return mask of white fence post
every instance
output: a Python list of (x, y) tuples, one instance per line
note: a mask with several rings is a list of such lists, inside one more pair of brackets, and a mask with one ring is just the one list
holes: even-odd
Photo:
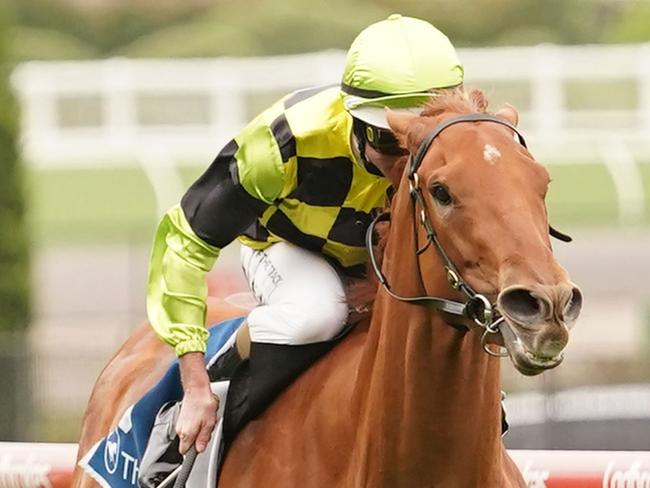
[(136, 102), (131, 73), (131, 63), (138, 62), (120, 58), (103, 61), (101, 66), (102, 86), (101, 94), (106, 125), (105, 127), (107, 136), (114, 147), (121, 151), (128, 152), (132, 149), (133, 141), (137, 134), (136, 113)]
[(38, 71), (34, 72), (29, 63), (12, 74), (12, 85), (17, 93), (21, 111), (21, 136), (24, 144), (30, 143), (35, 144), (39, 143), (46, 145), (55, 140), (58, 127), (57, 110), (58, 92), (57, 87), (48, 85), (46, 76), (38, 76)]
[(639, 105), (639, 117), (641, 126), (648, 139), (650, 139), (650, 43), (646, 43), (638, 47), (637, 65), (639, 70), (638, 79)]
[(538, 134), (538, 138), (555, 140), (562, 132), (563, 127), (564, 97), (561, 74), (561, 67), (562, 63), (561, 50), (551, 45), (539, 45), (533, 50), (534, 62), (534, 70), (532, 78), (532, 109), (534, 120), (534, 126)]
[(609, 137), (600, 143), (603, 161), (612, 179), (618, 198), (618, 206), (619, 220), (622, 224), (633, 225), (641, 223), (645, 207), (644, 190), (642, 177), (633, 155), (628, 146), (617, 137)]
[(210, 92), (211, 100), (211, 119), (212, 127), (211, 131), (216, 141), (220, 140), (224, 143), (224, 133), (227, 138), (234, 136), (234, 132), (246, 123), (246, 116), (245, 93), (242, 88), (238, 73), (231, 69), (224, 69), (224, 63), (219, 60), (214, 61), (209, 71), (214, 80), (214, 83)]

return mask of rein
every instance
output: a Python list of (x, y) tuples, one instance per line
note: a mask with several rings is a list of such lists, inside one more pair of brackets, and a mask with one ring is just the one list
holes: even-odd
[[(492, 304), (488, 298), (474, 290), (463, 278), (441, 244), (427, 213), (424, 197), (420, 187), (418, 171), (423, 159), (436, 137), (445, 129), (458, 123), (487, 121), (502, 125), (512, 130), (517, 135), (521, 146), (527, 147), (525, 140), (521, 134), (513, 125), (502, 119), (488, 114), (465, 114), (447, 120), (434, 127), (420, 145), (416, 153), (409, 156), (408, 167), (409, 191), (413, 205), (413, 225), (415, 237), (415, 253), (419, 257), (432, 243), (442, 261), (447, 275), (447, 280), (453, 289), (461, 292), (467, 299), (463, 302), (425, 295), (421, 296), (403, 296), (393, 291), (377, 262), (373, 247), (373, 235), (377, 223), (390, 220), (390, 213), (384, 212), (374, 218), (366, 232), (366, 245), (374, 273), (384, 289), (392, 297), (403, 302), (430, 307), (436, 310), (471, 320), (484, 331), (481, 338), (483, 349), (490, 355), (501, 357), (508, 354), (492, 352), (486, 341), (489, 335), (498, 333), (504, 318), (499, 314), (496, 304)], [(419, 250), (417, 226), (417, 222), (424, 228), (427, 240), (426, 245)], [(572, 239), (549, 226), (550, 235), (568, 242)], [(424, 284), (418, 258), (418, 274), (420, 281)]]

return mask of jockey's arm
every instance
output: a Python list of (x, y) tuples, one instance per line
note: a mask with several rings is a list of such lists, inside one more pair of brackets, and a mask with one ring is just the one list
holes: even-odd
[(259, 116), (239, 136), (225, 146), (207, 170), (187, 191), (180, 203), (165, 214), (156, 233), (150, 260), (147, 295), (147, 313), (152, 326), (161, 339), (174, 347), (178, 357), (190, 352), (204, 352), (208, 335), (205, 327), (207, 288), (205, 277), (215, 263), (221, 249), (243, 233), (279, 195), (284, 186), (284, 167), (280, 150), (269, 127)]
[(166, 213), (157, 230), (150, 259), (147, 294), (147, 311), (150, 323), (160, 338), (173, 347), (180, 358), (181, 375), (185, 392), (185, 398), (177, 426), (183, 450), (195, 443), (200, 453), (206, 446), (216, 419), (216, 410), (210, 389), (203, 359), (208, 333), (205, 327), (207, 290), (206, 276), (217, 260), (220, 250), (244, 232), (279, 196), (285, 185), (285, 167), (280, 148), (269, 125), (270, 109), (252, 121), (233, 141), (226, 145), (203, 175), (189, 189), (180, 202)]

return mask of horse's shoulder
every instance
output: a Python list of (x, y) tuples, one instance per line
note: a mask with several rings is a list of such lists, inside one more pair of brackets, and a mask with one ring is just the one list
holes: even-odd
[[(287, 388), (278, 397), (261, 415), (247, 425), (234, 441), (224, 462), (221, 477), (222, 486), (264, 486), (267, 479), (284, 479), (288, 486), (300, 486), (304, 484), (303, 472), (294, 465), (294, 459), (303, 459), (317, 451), (321, 462), (331, 477), (329, 486), (337, 486), (337, 474), (341, 474), (348, 459), (344, 450), (335, 450), (325, 453), (313, 447), (327, 443), (327, 439), (323, 439), (322, 443), (316, 442), (320, 436), (326, 437), (329, 432), (336, 431), (343, 438), (352, 438), (358, 426), (353, 420), (355, 413), (348, 411), (346, 415), (341, 415), (340, 405), (352, 405), (363, 348), (368, 336), (369, 319), (364, 319), (334, 348), (303, 373)], [(294, 432), (296, 419), (301, 419), (301, 428), (311, 436), (277, 434)], [(270, 467), (267, 463), (269, 453), (274, 453), (277, 462)], [(245, 470), (241, 470), (242, 465), (248, 466)]]
[[(83, 429), (78, 451), (82, 454), (119, 422), (119, 418), (127, 407), (136, 401), (162, 377), (174, 357), (173, 349), (158, 338), (149, 323), (145, 321), (135, 328), (110, 359), (99, 375), (91, 394), (87, 409), (84, 416)], [(208, 298), (207, 323), (215, 325), (224, 320), (242, 315), (243, 311), (219, 299)]]

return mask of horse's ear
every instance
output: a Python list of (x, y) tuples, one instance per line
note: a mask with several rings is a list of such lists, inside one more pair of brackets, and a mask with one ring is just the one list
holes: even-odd
[(399, 139), (405, 139), (408, 133), (409, 127), (412, 121), (418, 118), (418, 115), (409, 113), (398, 113), (386, 107), (386, 119), (390, 128)]
[(512, 125), (516, 127), (518, 125), (519, 117), (518, 112), (515, 107), (511, 105), (506, 103), (503, 107), (498, 110), (495, 115), (500, 118), (508, 122)]
[(473, 106), (475, 107), (478, 112), (485, 112), (488, 106), (488, 102), (486, 97), (483, 91), (478, 89), (474, 89), (469, 93), (469, 97)]
[(421, 133), (426, 129), (423, 123), (412, 123), (420, 118), (418, 114), (399, 112), (395, 112), (386, 107), (386, 118), (390, 128), (400, 143), (402, 147), (408, 150), (413, 146), (417, 146), (422, 138)]

